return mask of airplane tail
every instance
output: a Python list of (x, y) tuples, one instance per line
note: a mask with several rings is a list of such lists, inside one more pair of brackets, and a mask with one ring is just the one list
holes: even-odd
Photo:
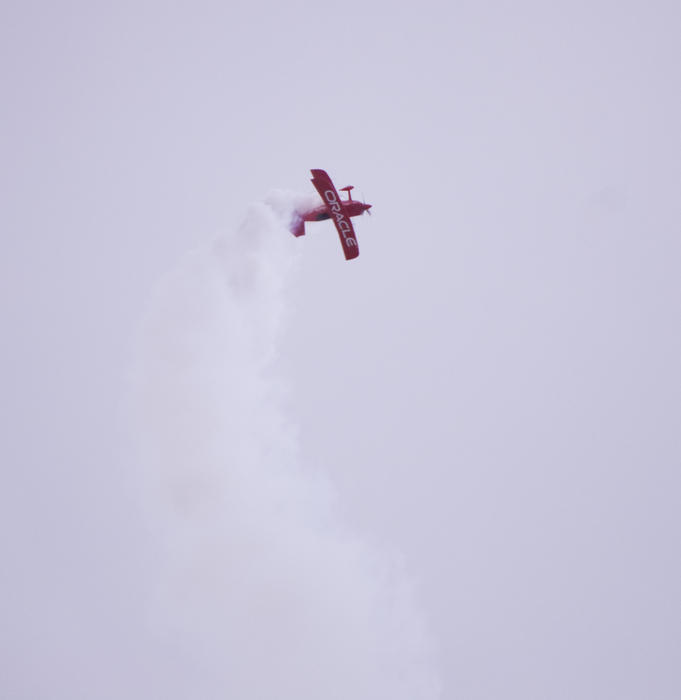
[(294, 213), (289, 228), (290, 231), (294, 236), (299, 237), (305, 235), (305, 220), (296, 213)]

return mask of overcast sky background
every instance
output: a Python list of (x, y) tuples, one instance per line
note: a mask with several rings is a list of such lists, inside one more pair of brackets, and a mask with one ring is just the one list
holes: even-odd
[[(194, 249), (208, 250), (216, 236), (229, 236), (272, 187), (310, 193), (309, 168), (326, 168), (339, 187), (352, 182), (373, 206), (373, 217), (356, 220), (361, 258), (346, 264), (332, 226), (319, 223), (302, 239), (262, 248), (266, 261), (298, 259), (275, 284), (252, 292), (283, 323), (268, 381), (284, 388), (279, 407), (297, 444), (283, 449), (303, 473), (330, 485), (336, 521), (378, 560), (400, 558), (414, 593), (404, 607), (424, 622), (443, 698), (678, 698), (681, 691), (681, 477), (680, 260), (681, 116), (681, 10), (676, 2), (596, 2), (386, 3), (165, 3), (5, 2), (0, 9), (2, 306), (2, 487), (0, 491), (0, 695), (13, 698), (144, 697), (167, 686), (149, 680), (172, 667), (176, 697), (192, 697), (192, 674), (182, 688), (182, 652), (169, 663), (146, 626), (150, 594), (163, 570), (154, 533), (142, 511), (130, 427), (129, 387), (142, 321), (158, 283)], [(342, 584), (317, 605), (344, 608)], [(384, 693), (378, 673), (354, 698)], [(241, 354), (251, 377), (261, 371)], [(203, 695), (220, 697), (218, 680)], [(254, 623), (252, 644), (265, 628)], [(358, 567), (357, 590), (368, 575)]]

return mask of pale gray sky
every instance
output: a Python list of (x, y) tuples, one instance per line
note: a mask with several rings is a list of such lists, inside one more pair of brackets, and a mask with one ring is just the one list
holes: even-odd
[[(407, 638), (424, 623), (442, 698), (635, 698), (676, 699), (681, 692), (681, 490), (679, 278), (681, 10), (675, 2), (354, 3), (89, 3), (5, 2), (0, 10), (2, 304), (0, 694), (9, 698), (147, 697), (160, 690), (191, 698), (202, 652), (165, 648), (148, 621), (150, 599), (165, 569), (159, 542), (143, 517), (126, 394), (142, 316), (157, 282), (192, 250), (237, 231), (250, 206), (274, 187), (310, 193), (309, 168), (326, 168), (340, 187), (351, 182), (375, 209), (357, 222), (361, 258), (346, 264), (332, 228), (324, 224), (276, 255), (263, 243), (266, 263), (300, 255), (279, 288), (256, 285), (252, 304), (232, 309), (244, 326), (271, 313), (283, 322), (275, 361), (262, 380), (251, 363), (233, 375), (285, 386), (280, 410), (295, 444), (281, 449), (304, 476), (283, 494), (299, 494), (307, 479), (329, 483), (337, 525), (373, 565), (399, 555), (414, 591), (398, 610), (409, 616)], [(378, 581), (358, 563), (346, 586), (328, 586), (309, 616), (335, 631), (312, 655), (314, 634), (302, 644), (300, 656), (320, 671), (308, 693), (325, 686), (381, 696), (399, 674), (396, 660), (417, 658), (403, 639), (380, 671), (365, 658), (364, 685), (346, 677), (363, 650), (347, 651), (353, 637), (333, 611), (364, 601)], [(386, 640), (396, 622), (384, 615), (359, 617), (358, 628)], [(199, 337), (221, 348), (236, 331), (207, 323)], [(329, 555), (310, 543), (305, 565), (316, 559), (333, 579), (336, 544)], [(289, 531), (314, 539), (317, 502)], [(256, 610), (249, 644), (256, 646), (267, 628)], [(255, 531), (239, 517), (230, 523), (244, 544)], [(205, 680), (204, 697), (221, 697), (220, 675)], [(244, 666), (277, 676), (267, 659), (249, 658)], [(150, 385), (174, 397), (171, 371)], [(211, 636), (206, 656), (221, 656), (224, 638)], [(191, 333), (191, 313), (173, 325), (174, 333)], [(296, 619), (276, 628), (275, 641), (296, 630)], [(237, 245), (228, 257), (231, 274), (239, 273)], [(229, 323), (228, 304), (210, 317)], [(208, 373), (207, 387), (232, 377)], [(244, 349), (227, 364), (249, 361)]]

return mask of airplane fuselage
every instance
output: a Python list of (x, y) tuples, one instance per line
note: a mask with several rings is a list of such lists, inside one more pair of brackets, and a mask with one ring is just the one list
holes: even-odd
[[(355, 217), (361, 215), (372, 206), (356, 200), (345, 200), (338, 203), (346, 217)], [(327, 220), (331, 217), (325, 204), (320, 206), (306, 212), (301, 213), (303, 220), (309, 222)]]

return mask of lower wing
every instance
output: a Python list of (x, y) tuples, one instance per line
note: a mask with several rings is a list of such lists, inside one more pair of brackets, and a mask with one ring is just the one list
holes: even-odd
[(324, 170), (315, 169), (311, 170), (313, 176), (312, 182), (324, 202), (328, 212), (337, 229), (346, 260), (354, 259), (359, 255), (359, 251), (353, 226), (350, 219), (345, 213), (339, 196), (328, 174)]

